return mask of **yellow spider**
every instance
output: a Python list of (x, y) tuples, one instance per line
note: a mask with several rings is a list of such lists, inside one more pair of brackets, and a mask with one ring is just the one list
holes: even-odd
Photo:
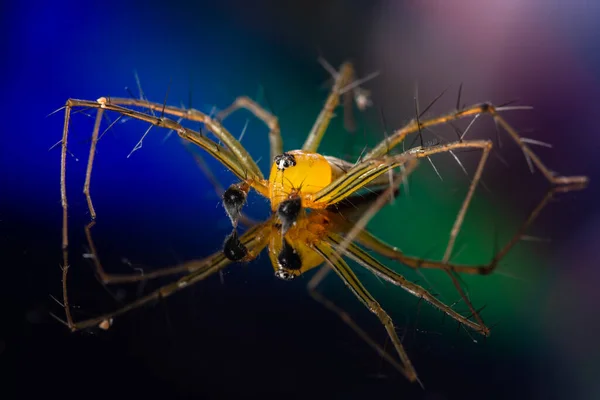
[[(490, 274), (514, 245), (555, 192), (582, 188), (588, 183), (585, 176), (558, 176), (549, 170), (527, 145), (530, 141), (521, 138), (499, 113), (516, 107), (498, 107), (487, 103), (461, 108), (435, 118), (420, 120), (419, 116), (370, 150), (355, 164), (333, 157), (318, 154), (318, 148), (342, 95), (353, 94), (359, 108), (367, 107), (368, 99), (355, 78), (353, 66), (346, 62), (337, 70), (329, 68), (335, 81), (325, 104), (301, 149), (284, 152), (277, 118), (247, 97), (241, 97), (214, 118), (197, 110), (172, 107), (139, 99), (102, 97), (95, 101), (70, 99), (66, 102), (61, 161), (61, 196), (63, 211), (63, 303), (66, 314), (65, 324), (73, 331), (95, 327), (107, 329), (115, 317), (159, 298), (164, 298), (221, 270), (234, 262), (247, 262), (255, 258), (266, 248), (277, 277), (287, 281), (325, 263), (325, 267), (312, 278), (308, 286), (313, 297), (338, 314), (385, 359), (393, 365), (412, 383), (419, 380), (396, 332), (392, 320), (361, 283), (343, 258), (348, 257), (378, 276), (422, 299), (460, 323), (485, 336), (490, 332), (470, 303), (456, 281), (455, 273)], [(233, 225), (233, 231), (224, 242), (223, 249), (203, 259), (139, 275), (108, 275), (101, 266), (89, 235), (90, 224), (86, 230), (98, 275), (104, 283), (134, 282), (185, 272), (184, 276), (113, 312), (83, 321), (74, 321), (67, 296), (68, 247), (66, 179), (67, 140), (70, 116), (74, 108), (97, 109), (84, 187), (84, 191), (92, 218), (96, 217), (90, 194), (91, 173), (103, 113), (112, 112), (176, 132), (181, 138), (200, 147), (228, 168), (239, 179), (222, 194), (223, 206)], [(468, 117), (476, 118), (487, 113), (518, 145), (529, 162), (545, 176), (552, 188), (514, 237), (485, 265), (462, 265), (449, 262), (457, 236), (492, 147), (491, 140), (464, 140), (465, 132), (454, 142), (425, 147), (418, 146), (396, 155), (389, 154), (409, 135), (433, 126)], [(406, 255), (372, 235), (365, 228), (366, 223), (386, 202), (381, 186), (388, 182), (388, 172), (400, 168), (392, 177), (393, 184), (385, 191), (397, 191), (400, 183), (417, 165), (419, 159), (458, 149), (480, 149), (481, 157), (465, 198), (458, 213), (442, 260), (429, 260)], [(345, 314), (315, 290), (329, 266), (360, 300), (382, 322), (399, 357), (399, 363), (372, 340)], [(471, 311), (473, 320), (458, 313), (422, 287), (411, 282), (370, 255), (365, 248), (412, 268), (435, 268), (447, 273)], [(249, 110), (269, 127), (270, 152), (273, 163), (267, 180), (247, 151), (221, 123), (229, 114), (241, 108)], [(242, 235), (238, 235), (237, 228), (248, 193), (252, 189), (270, 201), (272, 214), (268, 220), (254, 225)], [(221, 143), (209, 139), (200, 132), (189, 129), (169, 117), (202, 123)], [(374, 189), (370, 195), (357, 196), (362, 189)]]

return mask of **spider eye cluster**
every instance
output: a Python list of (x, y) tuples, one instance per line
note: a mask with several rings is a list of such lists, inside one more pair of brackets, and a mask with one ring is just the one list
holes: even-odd
[(274, 162), (277, 166), (278, 170), (282, 171), (286, 169), (287, 168), (292, 167), (296, 165), (296, 161), (294, 155), (287, 153), (283, 153), (283, 154), (275, 156), (274, 158)]

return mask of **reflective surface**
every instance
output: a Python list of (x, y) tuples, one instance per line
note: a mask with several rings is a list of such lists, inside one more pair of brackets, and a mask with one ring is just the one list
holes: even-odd
[[(600, 66), (596, 22), (600, 9), (591, 2), (559, 2), (511, 1), (489, 8), (467, 0), (447, 7), (375, 2), (369, 7), (334, 2), (301, 2), (288, 8), (266, 0), (252, 8), (231, 1), (211, 6), (172, 2), (118, 5), (60, 2), (8, 6), (1, 25), (8, 28), (10, 62), (4, 63), (4, 126), (0, 151), (0, 238), (3, 278), (1, 357), (11, 365), (8, 382), (23, 394), (44, 388), (45, 393), (145, 396), (231, 396), (242, 393), (286, 393), (286, 397), (380, 397), (384, 395), (430, 398), (593, 398), (598, 367), (597, 267), (598, 227), (598, 126), (595, 115)], [(47, 295), (60, 296), (60, 244), (59, 149), (47, 150), (62, 137), (62, 112), (45, 118), (68, 98), (138, 95), (134, 69), (148, 98), (158, 102), (191, 105), (208, 113), (213, 106), (223, 108), (242, 93), (262, 101), (280, 118), (285, 150), (300, 148), (325, 99), (327, 74), (315, 60), (320, 53), (334, 65), (353, 58), (361, 77), (381, 68), (382, 76), (369, 83), (375, 105), (382, 105), (388, 132), (400, 127), (414, 117), (415, 80), (421, 110), (447, 86), (449, 91), (427, 112), (442, 113), (455, 108), (459, 84), (463, 83), (461, 103), (518, 101), (536, 108), (507, 115), (508, 120), (530, 138), (553, 144), (553, 149), (537, 148), (541, 158), (561, 174), (589, 174), (592, 183), (586, 191), (569, 194), (547, 208), (529, 234), (540, 239), (520, 243), (498, 273), (488, 277), (464, 277), (471, 298), (489, 324), (497, 323), (486, 342), (474, 338), (413, 297), (364, 273), (360, 276), (394, 318), (426, 390), (405, 382), (350, 330), (306, 294), (304, 279), (284, 282), (274, 276), (266, 253), (248, 266), (237, 266), (160, 304), (116, 320), (111, 330), (102, 335), (72, 335), (47, 315), (62, 311)], [(105, 266), (121, 272), (163, 266), (207, 255), (220, 248), (231, 227), (229, 220), (209, 182), (174, 134), (165, 142), (165, 132), (151, 130), (142, 147), (127, 158), (148, 127), (129, 121), (118, 124), (100, 140), (91, 188), (99, 218), (93, 234)], [(410, 183), (410, 194), (383, 210), (369, 226), (372, 231), (410, 254), (439, 258), (468, 182), (452, 157), (433, 159), (443, 181), (425, 161)], [(491, 192), (479, 190), (457, 246), (457, 261), (484, 260), (493, 252), (495, 237), (505, 242), (543, 196), (546, 186), (539, 173), (531, 175), (522, 154), (503, 136), (502, 162), (495, 157), (483, 177)], [(117, 302), (95, 281), (82, 231), (89, 218), (82, 188), (93, 119), (82, 113), (74, 117), (68, 162), (73, 264), (70, 286), (81, 316), (117, 306), (120, 298), (136, 298), (136, 285), (114, 290)], [(384, 137), (378, 109), (357, 116), (357, 132), (344, 132), (342, 117), (334, 121), (323, 141), (322, 152), (356, 161), (366, 143), (371, 147)], [(385, 332), (332, 274), (324, 284), (324, 293), (345, 309), (382, 342)], [(266, 126), (251, 118), (243, 143), (266, 174), (270, 165)], [(459, 299), (446, 276), (428, 270), (421, 276), (396, 265), (395, 269), (435, 291), (450, 304)], [(481, 117), (468, 134), (497, 141), (493, 122)], [(254, 194), (245, 209), (256, 220), (268, 216), (269, 205)], [(207, 159), (223, 187), (235, 182), (232, 174)], [(240, 134), (249, 114), (240, 113), (226, 122), (229, 129)], [(474, 173), (476, 154), (459, 155), (469, 173)], [(425, 141), (438, 141), (434, 133), (425, 131)], [(438, 133), (451, 138), (452, 128)]]

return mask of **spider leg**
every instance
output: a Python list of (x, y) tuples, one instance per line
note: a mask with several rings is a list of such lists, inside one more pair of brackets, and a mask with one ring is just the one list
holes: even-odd
[[(424, 288), (407, 280), (402, 276), (384, 265), (353, 243), (350, 243), (344, 253), (345, 254), (376, 275), (391, 283), (404, 289), (415, 296), (426, 301), (460, 323), (468, 327), (485, 336), (488, 336), (490, 332), (488, 327), (480, 323), (471, 321), (458, 313), (450, 307), (439, 300)], [(331, 232), (328, 236), (327, 241), (337, 250), (338, 246), (345, 240), (339, 235)]]
[[(184, 109), (132, 98), (107, 98), (103, 97), (95, 101), (68, 99), (66, 105), (66, 110), (75, 107), (102, 109), (116, 112), (122, 115), (150, 123), (151, 125), (175, 131), (179, 136), (196, 144), (208, 152), (220, 161), (241, 179), (254, 180), (257, 190), (261, 194), (265, 192), (259, 186), (264, 185), (264, 176), (250, 155), (233, 135), (216, 120), (205, 114), (195, 109)], [(130, 106), (159, 111), (163, 114), (201, 123), (222, 142), (226, 145), (221, 146), (206, 137), (201, 133), (184, 127), (178, 122), (162, 116), (155, 116), (129, 108), (124, 106)], [(226, 156), (218, 156), (216, 153), (226, 150)]]
[[(101, 98), (96, 101), (70, 99), (66, 101), (61, 151), (61, 171), (60, 175), (61, 195), (61, 202), (63, 213), (62, 245), (63, 251), (63, 281), (69, 266), (68, 259), (68, 204), (66, 190), (66, 166), (68, 135), (71, 112), (74, 107), (90, 108), (98, 110), (91, 143), (84, 189), (92, 217), (96, 215), (90, 196), (90, 181), (101, 118), (105, 111), (113, 111), (126, 116), (149, 123), (153, 126), (162, 127), (175, 130), (181, 137), (203, 148), (220, 161), (242, 180), (248, 183), (264, 196), (269, 192), (261, 173), (257, 174), (253, 172), (252, 164), (259, 169), (249, 155), (246, 157), (239, 152), (233, 152), (209, 139), (197, 132), (182, 126), (177, 122), (167, 118), (157, 118), (148, 114), (120, 106), (105, 98)], [(220, 138), (233, 137), (216, 122), (209, 119), (204, 121), (212, 132)], [(115, 103), (122, 103), (144, 107), (164, 108), (158, 104), (132, 99), (116, 99)], [(166, 114), (189, 117), (188, 111), (164, 106)], [(197, 112), (191, 116), (194, 118), (202, 113)]]
[(280, 126), (277, 117), (275, 116), (250, 98), (246, 96), (241, 96), (236, 98), (234, 102), (230, 106), (216, 114), (216, 119), (222, 122), (232, 113), (242, 108), (249, 111), (265, 123), (269, 129), (270, 155), (272, 161), (274, 157), (283, 153), (283, 143), (280, 130)]
[[(342, 159), (334, 156), (326, 155), (322, 155), (329, 163), (334, 165), (342, 171), (346, 172), (353, 168), (357, 164)], [(390, 183), (390, 176), (379, 176), (379, 177), (370, 182), (366, 187), (372, 189), (383, 186), (388, 186)]]
[[(453, 225), (448, 243), (442, 261), (435, 262), (417, 259), (409, 259), (403, 255), (403, 262), (417, 268), (426, 266), (445, 270), (452, 280), (453, 284), (467, 304), (478, 323), (483, 324), (477, 312), (472, 306), (453, 273), (460, 272), (483, 274), (489, 273), (497, 266), (499, 259), (505, 255), (518, 240), (516, 237), (498, 253), (489, 265), (483, 266), (466, 266), (452, 265), (448, 263), (458, 234), (475, 190), (476, 186), (480, 179), (492, 145), (491, 141), (463, 141), (464, 132), (459, 141), (425, 148), (420, 146), (408, 150), (398, 156), (411, 155), (420, 158), (461, 148), (480, 148), (483, 152), (473, 179)], [(520, 138), (514, 129), (496, 113), (504, 108), (484, 104), (429, 120), (414, 122), (401, 129), (385, 140), (368, 154), (365, 159), (369, 160), (387, 154), (392, 147), (397, 145), (403, 141), (407, 134), (437, 124), (443, 123), (469, 115), (478, 116), (482, 113), (490, 113), (498, 124), (502, 126), (519, 145), (529, 161), (536, 165), (552, 185), (559, 187), (564, 191), (576, 190), (585, 187), (588, 181), (587, 177), (582, 176), (562, 177), (554, 175), (526, 145), (527, 141)], [(336, 196), (344, 196), (345, 183), (341, 182), (345, 179), (360, 181), (363, 177), (358, 177), (348, 174), (314, 196), (318, 197), (322, 195), (329, 201), (338, 201)], [(377, 210), (384, 206), (377, 201), (373, 205), (356, 224), (355, 229), (351, 229), (345, 241), (343, 248), (361, 232)], [(527, 226), (548, 200), (547, 196), (526, 223)]]
[(343, 259), (330, 245), (325, 242), (321, 242), (314, 245), (314, 249), (325, 259), (328, 264), (338, 275), (363, 304), (373, 313), (376, 315), (385, 328), (397, 352), (402, 363), (400, 371), (411, 382), (419, 381), (415, 370), (396, 332), (392, 320), (379, 304), (364, 287)]
[[(224, 195), (226, 191), (225, 190), (217, 179), (207, 163), (202, 156), (202, 155), (197, 152), (197, 148), (187, 141), (183, 141), (186, 148), (190, 153), (198, 166), (210, 182), (218, 196), (223, 199)], [(249, 227), (254, 226), (260, 222), (249, 217), (240, 211), (237, 218), (244, 226)]]
[[(464, 148), (477, 148), (482, 150), (482, 156), (475, 174), (451, 231), (449, 240), (444, 257), (444, 263), (449, 260), (457, 236), (459, 232), (477, 184), (481, 177), (487, 159), (493, 143), (487, 140), (477, 141), (471, 141), (455, 142), (426, 148), (420, 147), (414, 148), (396, 156), (380, 159), (370, 159), (357, 165), (329, 185), (308, 198), (318, 208), (331, 205), (343, 200), (381, 175), (391, 169), (401, 165), (408, 164), (405, 174), (409, 174), (415, 166), (416, 159), (428, 157), (434, 154)], [(365, 212), (365, 216), (358, 221), (357, 225), (364, 227), (373, 214)]]
[[(241, 179), (247, 182), (261, 194), (267, 195), (268, 191), (265, 181), (257, 166), (247, 153), (233, 152), (209, 139), (197, 132), (182, 126), (177, 122), (167, 118), (157, 118), (141, 112), (119, 106), (120, 99), (111, 100), (102, 98), (97, 101), (92, 101), (69, 99), (66, 104), (61, 154), (61, 202), (63, 209), (63, 236), (62, 244), (63, 248), (68, 248), (67, 213), (68, 205), (66, 193), (66, 157), (68, 152), (67, 145), (71, 111), (75, 107), (84, 107), (98, 110), (94, 127), (84, 186), (84, 190), (92, 218), (96, 217), (90, 194), (90, 182), (100, 123), (102, 115), (106, 110), (115, 112), (136, 119), (150, 123), (151, 125), (175, 130), (181, 137), (199, 146), (208, 152), (214, 157), (220, 161)], [(217, 137), (230, 139), (237, 142), (229, 133), (216, 122), (207, 117), (203, 121)], [(195, 118), (202, 113), (197, 112), (190, 115), (187, 111), (165, 106), (165, 113), (180, 116)], [(160, 105), (133, 99), (123, 99), (122, 103), (158, 108)], [(254, 173), (254, 169), (258, 170), (258, 174)]]
[(457, 231), (460, 227), (476, 185), (480, 178), (491, 147), (492, 143), (486, 140), (468, 141), (456, 142), (424, 148), (418, 147), (395, 156), (376, 159), (370, 158), (356, 165), (332, 183), (308, 198), (311, 207), (320, 208), (329, 206), (343, 200), (369, 184), (379, 183), (376, 179), (386, 172), (398, 166), (405, 166), (404, 175), (408, 175), (416, 166), (416, 159), (425, 158), (437, 153), (448, 152), (455, 149), (468, 148), (478, 148), (484, 151), (476, 173), (460, 213), (457, 218), (456, 229), (453, 229), (450, 243), (447, 251), (451, 251)]
[(498, 251), (493, 255), (492, 259), (488, 264), (476, 265), (459, 264), (415, 257), (406, 255), (400, 250), (383, 242), (363, 228), (356, 230), (354, 225), (347, 221), (337, 221), (344, 232), (350, 232), (336, 248), (342, 253), (352, 245), (350, 241), (354, 240), (365, 247), (414, 269), (423, 268), (443, 270), (448, 274), (461, 297), (471, 312), (473, 317), (481, 326), (485, 326), (481, 318), (464, 292), (458, 280), (454, 274), (459, 273), (486, 275), (492, 273), (506, 255), (526, 234), (528, 228), (534, 221), (543, 209), (557, 193), (562, 193), (582, 189), (585, 185), (578, 184), (567, 186), (556, 186), (550, 189), (539, 203), (532, 211), (527, 219), (520, 227), (513, 237)]
[(92, 201), (90, 194), (90, 190), (91, 174), (95, 155), (99, 132), (100, 125), (102, 120), (104, 109), (100, 108), (97, 111), (91, 141), (85, 179), (83, 192), (86, 198), (86, 199), (92, 220), (96, 218), (96, 213)]
[(397, 167), (402, 166), (406, 168), (403, 174), (410, 174), (417, 164), (417, 156), (410, 154), (403, 154), (389, 157), (383, 157), (379, 159), (372, 159), (359, 163), (328, 185), (316, 193), (305, 195), (305, 199), (308, 208), (324, 208), (335, 204), (347, 198), (361, 189), (372, 183), (383, 174)]
[(527, 218), (511, 238), (497, 253), (493, 255), (492, 260), (486, 264), (476, 265), (458, 264), (426, 259), (405, 255), (401, 250), (386, 243), (364, 230), (358, 233), (355, 240), (362, 245), (386, 257), (397, 261), (411, 268), (420, 268), (448, 270), (456, 273), (460, 273), (480, 275), (487, 275), (493, 272), (498, 266), (500, 262), (509, 252), (526, 234), (528, 229), (536, 219), (544, 208), (557, 194), (581, 189), (582, 185), (573, 185), (569, 186), (559, 186), (549, 189), (542, 199), (531, 212)]
[(353, 330), (371, 347), (384, 359), (397, 370), (404, 375), (404, 367), (399, 363), (374, 340), (352, 319), (350, 315), (322, 294), (317, 289), (318, 285), (323, 281), (330, 269), (328, 265), (325, 265), (312, 277), (307, 286), (308, 292), (313, 299), (321, 304), (326, 308), (334, 313)]
[(344, 63), (340, 68), (339, 72), (336, 74), (334, 83), (329, 95), (308, 136), (301, 150), (316, 152), (327, 128), (333, 116), (334, 110), (340, 103), (341, 90), (346, 86), (351, 83), (354, 78), (354, 69), (351, 63)]
[(549, 182), (554, 185), (587, 184), (588, 178), (584, 176), (558, 176), (545, 166), (537, 155), (531, 150), (527, 144), (498, 112), (507, 110), (516, 109), (515, 107), (497, 107), (488, 103), (483, 103), (464, 108), (441, 116), (429, 119), (416, 121), (412, 121), (404, 127), (396, 131), (389, 137), (385, 139), (368, 153), (364, 159), (371, 159), (380, 157), (386, 154), (393, 148), (404, 141), (408, 134), (420, 131), (423, 129), (471, 116), (477, 117), (482, 114), (487, 114), (491, 115), (496, 123), (503, 127), (520, 148), (525, 155), (542, 173)]
[[(97, 264), (99, 274), (104, 274), (104, 277), (111, 278), (113, 282), (129, 282), (154, 278), (161, 276), (169, 275), (171, 271), (178, 273), (184, 271), (188, 273), (176, 281), (165, 285), (154, 291), (112, 312), (97, 317), (82, 321), (74, 322), (68, 309), (68, 298), (66, 294), (66, 273), (63, 282), (64, 297), (63, 302), (67, 315), (66, 325), (73, 331), (95, 327), (127, 312), (156, 300), (165, 298), (188, 286), (205, 279), (232, 263), (225, 255), (222, 250), (204, 259), (186, 262), (179, 266), (157, 271), (155, 275), (147, 274), (141, 277), (137, 275), (106, 275), (99, 264)], [(270, 235), (272, 221), (269, 220), (252, 228), (239, 238), (240, 243), (246, 250), (246, 255), (242, 261), (249, 261), (255, 258), (267, 245)]]
[(429, 147), (425, 148), (419, 147), (409, 150), (405, 153), (413, 154), (419, 158), (428, 157), (433, 154), (447, 152), (457, 149), (464, 148), (478, 148), (482, 150), (482, 155), (466, 196), (458, 213), (451, 231), (450, 236), (443, 259), (443, 263), (447, 263), (450, 258), (457, 237), (463, 222), (477, 185), (481, 178), (485, 164), (488, 158), (492, 145), (491, 141), (486, 140), (484, 141), (462, 141)]
[[(425, 148), (419, 147), (412, 149), (392, 158), (400, 158), (404, 156), (410, 156), (418, 158), (428, 157), (433, 154), (450, 151), (454, 149), (465, 148), (478, 148), (483, 150), (481, 158), (476, 172), (451, 231), (450, 236), (442, 265), (447, 263), (466, 213), (476, 186), (481, 177), (485, 163), (492, 145), (491, 141), (466, 141), (464, 142), (457, 142)], [(373, 216), (388, 200), (386, 195), (382, 195), (381, 198), (376, 200), (349, 231), (339, 247), (340, 252), (344, 253), (357, 234), (364, 230), (368, 222)], [(457, 280), (450, 270), (446, 268), (446, 271), (452, 280), (455, 287), (468, 306), (480, 326), (485, 326), (483, 322), (478, 314), (471, 304)], [(341, 182), (337, 183), (338, 186), (344, 188), (344, 180), (353, 180), (351, 173), (347, 173), (347, 177), (340, 177)], [(387, 191), (394, 190), (397, 185), (395, 181)], [(359, 181), (369, 174), (364, 172), (358, 179)], [(393, 180), (399, 180), (403, 178), (401, 174)], [(409, 174), (411, 170), (407, 169), (406, 173)], [(358, 173), (362, 173), (359, 167)], [(327, 187), (322, 191), (328, 191)], [(329, 186), (334, 186), (335, 182)]]
[[(183, 109), (175, 107), (166, 107), (161, 104), (144, 102), (143, 106), (150, 109), (163, 112), (168, 115), (172, 115), (192, 121), (205, 124), (206, 128), (210, 131), (232, 151), (244, 164), (247, 169), (252, 171), (258, 176), (263, 177), (262, 173), (257, 165), (249, 154), (241, 144), (221, 123), (221, 121), (193, 108), (187, 109)], [(117, 104), (132, 104), (131, 99), (123, 98), (112, 100), (120, 102)]]
[[(144, 102), (133, 99), (111, 99), (101, 98), (96, 101), (69, 99), (66, 105), (66, 122), (68, 122), (70, 112), (72, 108), (77, 107), (97, 109), (102, 109), (115, 112), (128, 117), (149, 123), (153, 126), (164, 128), (176, 131), (180, 137), (197, 145), (209, 153), (223, 164), (241, 179), (251, 182), (253, 186), (259, 193), (264, 194), (266, 190), (266, 184), (262, 174), (250, 156), (230, 133), (225, 130), (220, 124), (204, 114), (194, 110), (182, 110), (171, 107), (165, 107), (165, 113), (185, 118), (190, 120), (204, 123), (211, 132), (227, 145), (228, 149), (209, 139), (199, 132), (184, 127), (177, 122), (165, 117), (155, 117), (145, 113), (121, 106), (120, 104), (153, 107), (160, 106), (151, 102), (149, 106)], [(68, 124), (64, 125), (63, 137), (68, 134)], [(237, 146), (230, 146), (229, 142), (237, 142)]]
[[(63, 258), (62, 275), (63, 301), (68, 325), (72, 328), (73, 324), (67, 293), (67, 276), (69, 267), (68, 252), (68, 204), (66, 192), (66, 161), (69, 125), (72, 110), (79, 107), (98, 110), (93, 131), (84, 187), (84, 191), (92, 217), (96, 216), (90, 196), (90, 187), (91, 175), (101, 119), (105, 111), (112, 111), (124, 116), (146, 122), (154, 126), (174, 130), (183, 138), (201, 147), (221, 162), (242, 180), (264, 195), (269, 192), (262, 174), (252, 159), (239, 143), (217, 122), (198, 111), (180, 109), (136, 99), (113, 99), (101, 98), (96, 101), (70, 99), (66, 101), (61, 152), (61, 202), (63, 210), (63, 231), (62, 238)], [(143, 112), (121, 106), (126, 105), (148, 108), (162, 111), (162, 115), (166, 114), (204, 123), (210, 131), (227, 144), (229, 148), (224, 147), (209, 139), (200, 133), (184, 127), (179, 123), (168, 118), (162, 117), (158, 118)], [(114, 278), (118, 281), (123, 282), (127, 280), (122, 276), (118, 278), (99, 273), (100, 277), (107, 279)], [(154, 277), (168, 275), (168, 273), (157, 271)], [(174, 271), (182, 272), (187, 268), (181, 268)], [(96, 256), (95, 262), (99, 263)]]
[(131, 283), (155, 279), (161, 277), (173, 275), (181, 273), (189, 273), (194, 271), (197, 266), (185, 264), (153, 270), (149, 272), (144, 272), (136, 274), (114, 274), (106, 273), (100, 261), (99, 255), (93, 240), (91, 229), (95, 226), (96, 222), (95, 219), (85, 226), (85, 233), (89, 248), (91, 253), (89, 257), (93, 263), (96, 275), (102, 284), (112, 284)]

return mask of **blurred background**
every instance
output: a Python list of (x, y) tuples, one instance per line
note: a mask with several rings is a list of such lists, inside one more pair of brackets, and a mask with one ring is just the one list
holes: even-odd
[[(244, 1), (178, 2), (11, 2), (2, 5), (4, 121), (0, 147), (0, 248), (2, 271), (0, 342), (3, 399), (35, 395), (197, 398), (261, 397), (378, 398), (397, 396), (428, 399), (481, 398), (598, 398), (600, 365), (597, 250), (600, 245), (600, 218), (596, 180), (600, 178), (597, 100), (600, 94), (600, 4), (583, 0), (427, 1)], [(592, 183), (585, 191), (563, 194), (549, 204), (527, 232), (533, 239), (520, 242), (491, 277), (463, 277), (464, 288), (488, 325), (495, 325), (488, 340), (469, 333), (401, 289), (384, 284), (354, 265), (357, 274), (392, 316), (425, 389), (409, 383), (379, 357), (339, 319), (309, 297), (305, 288), (310, 276), (287, 283), (276, 279), (265, 253), (249, 265), (239, 265), (163, 301), (118, 318), (109, 332), (71, 334), (48, 314), (63, 312), (50, 296), (61, 297), (61, 215), (59, 184), (60, 148), (52, 146), (62, 138), (63, 112), (49, 115), (68, 99), (139, 96), (136, 74), (147, 98), (204, 111), (226, 107), (238, 94), (253, 97), (279, 117), (286, 151), (301, 146), (327, 96), (329, 74), (316, 62), (319, 55), (335, 66), (351, 59), (361, 77), (378, 70), (381, 75), (363, 86), (371, 91), (374, 107), (356, 116), (356, 131), (345, 131), (341, 117), (334, 119), (320, 151), (355, 162), (363, 149), (414, 118), (415, 94), (422, 109), (447, 88), (443, 97), (427, 112), (427, 117), (454, 110), (462, 83), (461, 103), (494, 102), (535, 106), (532, 111), (509, 111), (504, 116), (523, 136), (552, 144), (554, 148), (534, 147), (545, 164), (563, 175), (589, 175)], [(91, 191), (98, 215), (93, 237), (106, 270), (123, 273), (171, 265), (218, 251), (231, 226), (210, 183), (176, 136), (152, 128), (140, 149), (128, 157), (148, 127), (130, 120), (117, 124), (99, 141)], [(455, 262), (488, 262), (495, 248), (507, 242), (543, 197), (548, 186), (539, 172), (530, 173), (522, 152), (500, 131), (500, 146), (483, 174), (488, 191), (479, 187), (456, 247)], [(450, 227), (470, 183), (454, 160), (443, 155), (432, 159), (442, 179), (426, 161), (410, 179), (410, 191), (382, 210), (368, 226), (374, 234), (412, 255), (442, 258)], [(82, 191), (94, 113), (82, 112), (72, 116), (67, 177), (70, 204), (71, 256), (70, 295), (77, 319), (113, 309), (166, 281), (104, 289), (94, 278), (83, 228), (90, 218)], [(320, 289), (347, 311), (383, 346), (385, 331), (332, 273)], [(242, 142), (266, 173), (270, 165), (266, 126), (241, 111), (225, 123), (236, 137), (250, 120)], [(434, 271), (413, 272), (386, 260), (388, 265), (452, 303), (460, 299), (445, 273)], [(482, 116), (469, 131), (469, 138), (498, 140), (493, 122)], [(268, 216), (268, 203), (254, 195), (245, 210), (256, 219)], [(224, 187), (236, 181), (233, 175), (207, 157), (208, 164)], [(453, 130), (443, 127), (424, 133), (427, 144), (454, 137)], [(479, 154), (462, 152), (459, 156), (472, 177)], [(456, 124), (464, 130), (469, 120)]]

